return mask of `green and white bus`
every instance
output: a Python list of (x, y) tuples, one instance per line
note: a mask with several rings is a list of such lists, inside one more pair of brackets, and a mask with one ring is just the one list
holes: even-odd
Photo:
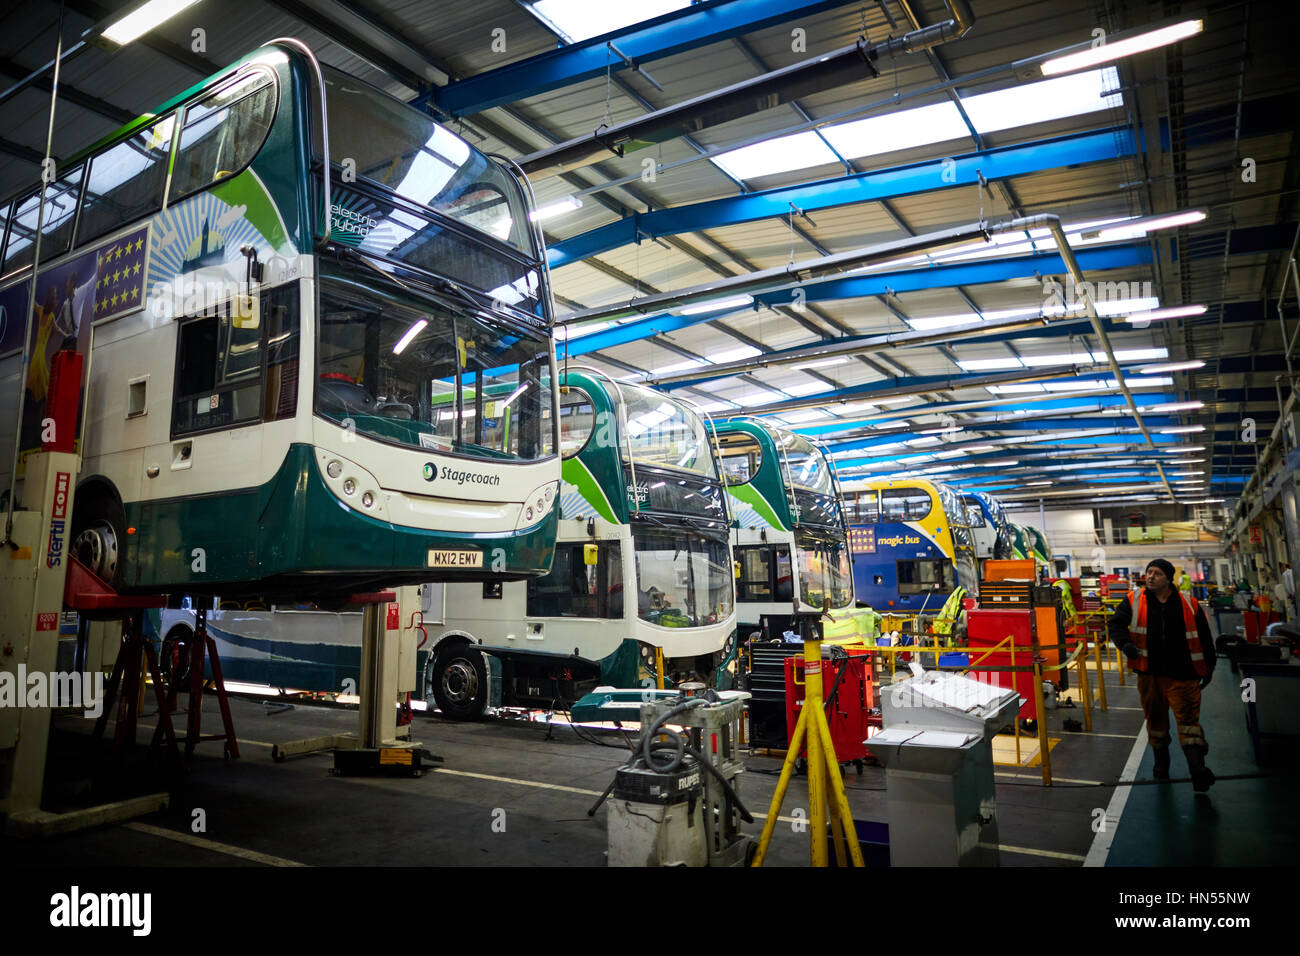
[(648, 388), (617, 382), (597, 370), (572, 368), (562, 376), (559, 418), (563, 468), (558, 541), (550, 574), (519, 583), (447, 584), (442, 589), (441, 625), (427, 627), (433, 649), (426, 673), (426, 694), (447, 717), (475, 720), (487, 706), (545, 706), (573, 702), (600, 684), (629, 689), (694, 679), (730, 688), (736, 648), (736, 616), (728, 512), (709, 431), (700, 415), (688, 404)]
[(766, 627), (770, 637), (779, 639), (784, 630), (795, 629), (794, 615), (829, 612), (831, 620), (823, 622), (827, 638), (863, 638), (874, 632), (872, 613), (856, 614), (847, 528), (837, 481), (825, 450), (804, 437), (757, 418), (732, 418), (714, 425), (733, 519), (732, 542), (738, 568), (737, 593), (739, 632), (744, 640)]
[(320, 65), (305, 45), (290, 39), (271, 42), (64, 163), (46, 192), (34, 312), (25, 323), (41, 194), (35, 186), (1, 205), (0, 328), (0, 488), (21, 490), (22, 464), (11, 474), (10, 452), (38, 447), (52, 355), (64, 346), (87, 353), (72, 541), (75, 553), (120, 590), (327, 601), (388, 586), (440, 580), (518, 580), (547, 572), (553, 555), (559, 478), (552, 314), (542, 239), (530, 220), (531, 190), (516, 166), (489, 158), (433, 119), (353, 77)]

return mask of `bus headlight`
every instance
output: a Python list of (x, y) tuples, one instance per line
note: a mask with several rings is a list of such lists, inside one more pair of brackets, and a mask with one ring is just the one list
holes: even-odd
[(523, 529), (544, 520), (553, 509), (559, 498), (558, 493), (558, 482), (552, 481), (535, 489), (525, 497), (516, 528)]
[(372, 517), (387, 520), (385, 501), (378, 479), (366, 469), (354, 462), (330, 452), (318, 449), (316, 455), (318, 467), (325, 484), (339, 501), (347, 507)]

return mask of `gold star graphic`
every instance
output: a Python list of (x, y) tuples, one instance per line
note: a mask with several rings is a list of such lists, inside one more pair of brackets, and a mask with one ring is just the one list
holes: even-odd
[(132, 288), (131, 293), (131, 298), (134, 300), (138, 298), (140, 290), (138, 286)]
[(141, 267), (141, 263), (136, 263), (132, 270), (132, 274), (139, 274)]
[(113, 275), (113, 280), (116, 284), (120, 279), (121, 274), (121, 270), (116, 270)]
[(111, 296), (111, 304), (115, 306), (118, 300), (118, 296), (116, 293)]

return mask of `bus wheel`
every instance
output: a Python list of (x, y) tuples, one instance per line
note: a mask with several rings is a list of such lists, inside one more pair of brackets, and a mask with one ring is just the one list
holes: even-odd
[(439, 649), (433, 664), (431, 677), (432, 693), (439, 710), (449, 719), (467, 721), (481, 719), (486, 705), (488, 686), (486, 669), (482, 654), (467, 643), (456, 641)]
[(167, 686), (176, 686), (178, 694), (188, 686), (191, 660), (191, 644), (192, 633), (187, 627), (179, 626), (174, 628), (167, 634), (162, 643), (159, 662), (160, 675)]
[(125, 537), (125, 518), (121, 506), (108, 491), (98, 490), (79, 495), (74, 505), (71, 553), (95, 575), (115, 589), (119, 589), (123, 580)]

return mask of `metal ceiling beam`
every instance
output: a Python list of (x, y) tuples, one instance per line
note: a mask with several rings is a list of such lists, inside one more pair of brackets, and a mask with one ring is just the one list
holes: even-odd
[(633, 215), (556, 243), (548, 247), (548, 260), (554, 268), (638, 241), (638, 237), (654, 238), (788, 216), (791, 205), (807, 212), (976, 184), (980, 175), (992, 180), (1119, 158), (1135, 153), (1134, 141), (1128, 129), (1112, 128), (969, 153), (954, 158), (950, 168), (940, 159), (860, 173), (794, 186), (777, 188)]
[[(955, 284), (967, 285), (993, 283), (1047, 274), (1058, 274), (1065, 270), (1059, 256), (1055, 252), (1015, 258), (885, 273), (869, 276), (831, 279), (802, 286), (809, 302), (875, 296), (891, 289), (896, 292), (946, 288)], [(578, 355), (707, 322), (739, 311), (732, 308), (690, 315), (662, 314), (630, 322), (569, 341), (570, 354)], [(1147, 245), (1124, 245), (1079, 253), (1080, 261), (1086, 268), (1104, 270), (1150, 263), (1150, 254)], [(755, 302), (773, 307), (788, 306), (792, 298), (788, 291), (755, 294)], [(966, 330), (952, 329), (949, 338), (960, 338)], [(972, 326), (970, 331), (978, 333), (980, 327)]]
[(693, 6), (601, 36), (581, 41), (462, 80), (430, 93), (426, 99), (439, 110), (451, 116), (464, 116), (605, 75), (606, 69), (616, 73), (675, 54), (844, 5), (845, 0), (732, 0), (720, 3)]
[(770, 72), (677, 103), (650, 114), (596, 130), (518, 159), (520, 167), (530, 175), (576, 168), (607, 157), (611, 153), (622, 156), (626, 147), (640, 148), (648, 143), (663, 142), (739, 119), (807, 95), (879, 76), (875, 63), (880, 57), (919, 52), (965, 36), (974, 22), (966, 0), (943, 0), (949, 19), (874, 44), (861, 37), (853, 43)]

